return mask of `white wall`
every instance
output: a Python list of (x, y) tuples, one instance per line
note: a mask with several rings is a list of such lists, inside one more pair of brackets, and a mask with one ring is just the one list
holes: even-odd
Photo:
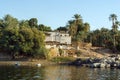
[[(59, 42), (61, 44), (71, 44), (71, 36), (69, 36), (69, 34), (57, 32), (46, 32), (50, 35), (48, 37), (47, 35), (45, 41), (47, 42), (48, 41), (52, 41), (50, 42), (54, 41)], [(51, 46), (47, 46), (45, 47), (49, 47)], [(51, 47), (53, 47), (52, 45)]]

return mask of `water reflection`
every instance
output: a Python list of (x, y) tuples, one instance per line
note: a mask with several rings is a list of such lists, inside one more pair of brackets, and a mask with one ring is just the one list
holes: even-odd
[(42, 68), (27, 67), (21, 67), (7, 66), (3, 66), (1, 67), (0, 68), (0, 80), (45, 80), (43, 79), (42, 78), (42, 77), (44, 73), (41, 72), (43, 72), (42, 69)]
[(0, 66), (0, 80), (119, 80), (120, 78), (120, 70), (118, 69), (93, 69), (82, 67), (65, 66), (60, 66), (54, 65), (55, 66), (50, 66), (38, 67), (40, 68), (36, 67), (22, 67), (6, 66)]
[(109, 69), (111, 68), (106, 69), (102, 68), (104, 69), (94, 69), (90, 72), (93, 73), (89, 76), (93, 76), (91, 79), (95, 78), (93, 79), (95, 80), (120, 80), (120, 71), (119, 73), (120, 70), (118, 69)]

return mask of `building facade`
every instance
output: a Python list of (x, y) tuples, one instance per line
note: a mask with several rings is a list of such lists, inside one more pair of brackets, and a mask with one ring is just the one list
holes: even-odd
[(46, 43), (46, 48), (58, 47), (64, 49), (70, 48), (69, 47), (71, 44), (71, 37), (68, 33), (54, 32), (47, 32), (45, 33), (46, 37), (45, 41)]

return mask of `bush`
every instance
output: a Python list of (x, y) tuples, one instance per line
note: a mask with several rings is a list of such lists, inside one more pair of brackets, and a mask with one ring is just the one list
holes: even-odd
[(59, 63), (60, 62), (70, 62), (76, 60), (72, 57), (55, 57), (51, 59), (51, 61)]
[(82, 52), (81, 51), (77, 51), (74, 53), (78, 56), (80, 56)]

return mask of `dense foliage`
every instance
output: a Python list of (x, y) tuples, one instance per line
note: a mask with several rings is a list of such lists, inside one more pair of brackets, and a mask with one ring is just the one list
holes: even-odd
[(93, 46), (106, 47), (111, 49), (112, 50), (114, 51), (112, 52), (116, 52), (120, 51), (120, 30), (119, 32), (118, 28), (120, 25), (120, 23), (117, 19), (117, 15), (116, 14), (112, 14), (109, 16), (109, 20), (112, 21), (112, 29), (110, 30), (106, 28), (101, 28), (100, 30), (96, 30), (92, 31), (91, 32), (88, 37), (89, 42), (91, 42)]
[(72, 41), (81, 42), (87, 42), (92, 43), (93, 46), (102, 47), (106, 47), (111, 49), (112, 50), (114, 51), (112, 52), (120, 51), (120, 39), (119, 41), (120, 35), (120, 31), (118, 29), (119, 25), (120, 27), (120, 23), (117, 19), (117, 15), (116, 14), (112, 14), (108, 17), (111, 22), (112, 20), (111, 30), (103, 27), (103, 28), (92, 31), (90, 31), (90, 27), (89, 23), (85, 22), (87, 23), (84, 23), (81, 15), (77, 14), (76, 14), (72, 17), (75, 19), (68, 21), (68, 25), (67, 25), (64, 27), (60, 27), (56, 30), (68, 32), (71, 36), (72, 37)]
[(45, 57), (45, 56), (47, 52), (45, 48), (45, 44), (44, 39), (45, 41), (45, 36), (43, 32), (44, 31), (42, 31), (38, 29), (37, 19), (36, 18), (32, 18), (29, 20), (23, 21), (19, 21), (15, 18), (11, 17), (13, 16), (7, 15), (2, 19), (0, 19), (0, 50), (5, 52), (9, 54), (14, 58), (17, 56), (21, 55), (26, 56), (38, 58)]
[(81, 15), (77, 14), (75, 14), (73, 18), (75, 19), (68, 21), (68, 25), (65, 27), (68, 27), (68, 31), (72, 38), (72, 41), (84, 41), (84, 40), (87, 36), (90, 30), (90, 26), (89, 23), (85, 22), (87, 23), (84, 23), (82, 18)]

